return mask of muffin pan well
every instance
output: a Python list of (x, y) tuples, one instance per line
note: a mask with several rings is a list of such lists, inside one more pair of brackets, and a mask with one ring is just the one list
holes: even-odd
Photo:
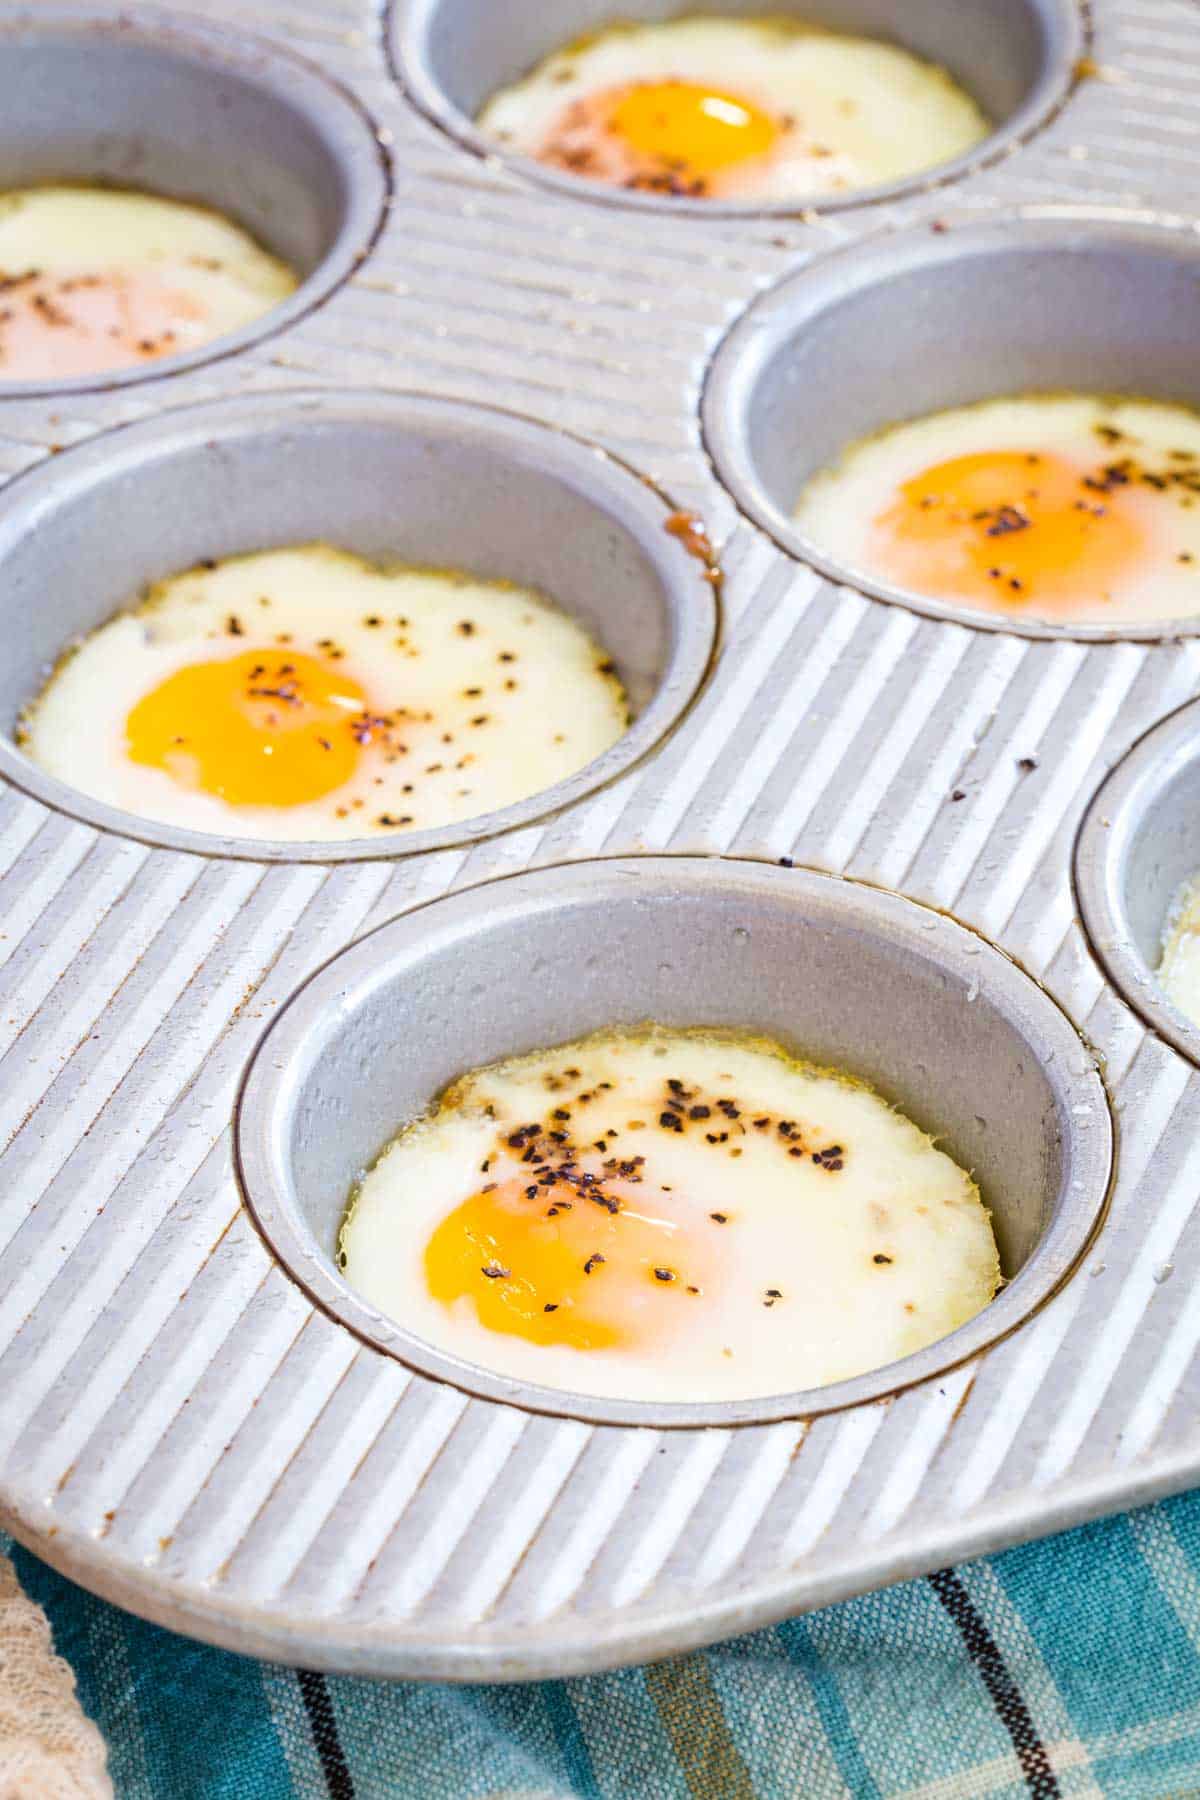
[(1038, 208), (981, 220), (952, 215), (907, 232), (877, 235), (790, 278), (757, 302), (731, 332), (714, 361), (704, 401), (705, 435), (714, 463), (741, 507), (789, 552), (875, 596), (987, 629), (1043, 636), (1151, 638), (1200, 631), (1200, 618), (1137, 626), (1055, 625), (955, 607), (881, 583), (858, 570), (836, 565), (794, 524), (791, 514), (808, 478), (834, 463), (846, 447), (896, 422), (998, 396), (1075, 391), (1200, 405), (1200, 372), (1187, 347), (1197, 316), (1200, 244), (1194, 232), (1137, 219)]
[[(0, 768), (39, 797), (97, 825), (175, 848), (251, 858), (324, 862), (419, 852), (522, 824), (603, 785), (628, 768), (681, 717), (703, 676), (716, 636), (715, 574), (670, 531), (673, 507), (619, 463), (567, 436), (511, 415), (412, 395), (292, 394), (267, 400), (231, 400), (171, 413), (75, 451), (18, 484), (0, 502), (0, 616), (7, 609), (14, 648), (0, 676)], [(374, 560), (451, 569), (537, 588), (575, 616), (612, 656), (634, 713), (633, 723), (614, 746), (575, 775), (497, 813), (434, 830), (315, 844), (229, 840), (124, 814), (69, 788), (31, 763), (11, 739), (16, 719), (58, 654), (155, 583), (203, 560), (323, 540)], [(114, 516), (128, 521), (120, 534), (111, 531)]]
[[(621, 7), (608, 0), (569, 0), (550, 9), (532, 0), (510, 0), (502, 15), (485, 0), (394, 0), (389, 11), (389, 42), (397, 76), (406, 91), (436, 123), (479, 155), (505, 154), (472, 122), (488, 98), (552, 54), (618, 19), (640, 23), (709, 13), (751, 19), (789, 17), (837, 31), (893, 42), (928, 62), (944, 67), (978, 103), (994, 126), (986, 140), (966, 155), (897, 184), (813, 200), (815, 208), (855, 207), (938, 186), (996, 157), (1036, 129), (1067, 95), (1086, 42), (1086, 14), (1076, 0), (914, 0), (899, 13), (887, 0), (713, 0), (682, 8), (668, 0), (642, 0)], [(795, 215), (806, 202), (745, 203), (697, 201), (614, 190), (549, 169), (528, 158), (511, 157), (513, 168), (567, 197), (597, 200), (643, 211), (705, 215), (716, 209), (736, 216)]]
[[(1006, 959), (950, 920), (880, 891), (804, 871), (718, 859), (646, 858), (553, 867), (460, 893), (381, 928), (332, 962), (294, 999), (261, 1045), (241, 1101), (237, 1146), (248, 1205), (280, 1259), (323, 1305), (353, 1330), (421, 1370), (497, 1400), (592, 1420), (651, 1426), (724, 1426), (806, 1416), (875, 1398), (962, 1361), (1028, 1315), (1060, 1282), (1093, 1231), (1107, 1191), (1112, 1141), (1105, 1092), (1085, 1047), (1060, 1010)], [(813, 1062), (862, 1077), (974, 1174), (992, 1214), (1007, 1286), (985, 1311), (947, 1338), (903, 1361), (824, 1389), (708, 1405), (621, 1402), (530, 1387), (439, 1353), (367, 1306), (337, 1271), (336, 1236), (355, 1178), (462, 1070), (648, 1019), (667, 1026), (741, 1029), (773, 1038)]]
[[(137, 384), (0, 398), (0, 607), (6, 620), (5, 726), (62, 641), (183, 560), (326, 530), (380, 550), (417, 524), (467, 558), (500, 542), (570, 605), (604, 607), (642, 704), (631, 754), (579, 789), (398, 856), (375, 840), (350, 859), (145, 830), (45, 786), (8, 742), (0, 767), (0, 1522), (62, 1571), (159, 1622), (244, 1651), (365, 1674), (480, 1680), (564, 1675), (666, 1654), (1197, 1482), (1200, 1229), (1193, 1172), (1200, 1078), (1110, 948), (1127, 931), (1145, 970), (1170, 860), (1157, 825), (1113, 891), (1128, 919), (1097, 927), (1081, 843), (1077, 910), (1071, 859), (1084, 812), (1128, 749), (1200, 692), (1200, 639), (1185, 629), (1122, 642), (975, 628), (831, 580), (772, 520), (789, 463), (899, 412), (1074, 351), (1081, 375), (1127, 357), (1122, 385), (1191, 382), (1194, 92), (1200, 12), (1189, 0), (1098, 0), (1079, 67), (1047, 8), (955, 6), (955, 18), (1030, 23), (1020, 51), (992, 46), (995, 115), (1016, 114), (1046, 73), (1036, 119), (947, 190), (789, 217), (591, 206), (429, 125), (430, 96), (402, 91), (366, 0), (203, 1), (204, 20), (43, 6), (7, 14), (0, 39), (79, 30), (112, 58), (152, 42), (119, 103), (131, 117), (175, 52), (182, 164), (148, 129), (138, 180), (226, 204), (254, 230), (255, 161), (300, 178), (268, 211), (299, 222), (293, 247), (324, 297), (191, 368), (160, 365)], [(1002, 1218), (1011, 1283), (966, 1339), (857, 1393), (805, 1397), (743, 1424), (607, 1423), (430, 1363), (339, 1294), (330, 1238), (335, 1190), (430, 1080), (621, 999), (624, 1015), (754, 1012), (858, 1065), (979, 1166)], [(809, 364), (797, 438), (755, 379), (819, 292), (804, 340), (826, 342), (830, 371)], [(714, 401), (726, 381), (755, 432), (744, 492), (708, 459), (699, 417), (706, 374), (709, 449)], [(387, 24), (394, 45), (469, 12), (398, 0)], [(369, 190), (343, 182), (339, 127), (299, 122), (315, 92), (331, 96)], [(508, 73), (544, 45), (480, 37), (475, 79)], [(543, 1014), (519, 992), (507, 951), (556, 969)], [(461, 35), (427, 51), (464, 117), (479, 92), (452, 88)], [(1167, 782), (1143, 812), (1173, 832), (1191, 789)], [(713, 590), (692, 517), (706, 524), (723, 574), (717, 654)], [(825, 1017), (803, 971), (834, 971), (846, 1003)], [(246, 195), (204, 184), (232, 143)], [(64, 90), (91, 121), (117, 79)], [(688, 947), (729, 931), (726, 954), (702, 975)], [(680, 951), (658, 950), (673, 908), (692, 921)], [(897, 279), (922, 306), (884, 303)], [(907, 8), (916, 30), (950, 9)]]
[(1193, 702), (1163, 721), (1138, 742), (1103, 783), (1088, 809), (1076, 848), (1075, 873), (1080, 909), (1096, 954), (1126, 1001), (1171, 1045), (1194, 1062), (1200, 1062), (1200, 1028), (1173, 1005), (1158, 985), (1156, 973), (1171, 913), (1185, 888), (1200, 874), (1200, 703)]
[(0, 191), (49, 183), (116, 185), (207, 205), (241, 225), (301, 277), (296, 293), (252, 325), (189, 353), (117, 372), (32, 383), (0, 380), (0, 395), (122, 386), (172, 374), (237, 350), (299, 318), (343, 281), (367, 249), (379, 225), (387, 194), (386, 168), (373, 124), (354, 98), (282, 48), (151, 8), (52, 3), (7, 9), (0, 22)]

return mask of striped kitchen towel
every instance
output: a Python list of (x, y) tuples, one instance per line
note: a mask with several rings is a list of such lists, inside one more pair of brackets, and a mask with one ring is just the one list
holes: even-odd
[(118, 1800), (515, 1800), (816, 1800), (903, 1795), (908, 1800), (1049, 1800), (1062, 1795), (1144, 1800), (1200, 1796), (1200, 1492), (798, 1619), (700, 1653), (604, 1676), (504, 1687), (391, 1684), (296, 1673), (192, 1644), (95, 1600), (18, 1549), (13, 1557), (25, 1589), (47, 1609), (58, 1650), (75, 1668), (83, 1705), (105, 1733)]

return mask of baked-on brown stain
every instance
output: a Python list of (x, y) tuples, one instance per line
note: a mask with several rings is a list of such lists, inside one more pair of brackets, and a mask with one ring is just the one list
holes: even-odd
[(705, 578), (715, 590), (720, 588), (723, 578), (721, 571), (716, 563), (713, 547), (702, 519), (696, 514), (682, 510), (671, 513), (665, 521), (665, 528), (669, 534), (679, 539), (685, 549), (704, 565)]

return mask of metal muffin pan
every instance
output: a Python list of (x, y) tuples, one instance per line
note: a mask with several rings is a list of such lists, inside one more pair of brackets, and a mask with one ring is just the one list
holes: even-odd
[(904, 591), (831, 559), (799, 529), (791, 516), (805, 482), (857, 440), (905, 419), (997, 396), (1070, 390), (1158, 399), (1200, 406), (1200, 368), (1189, 347), (1200, 316), (1200, 240), (1194, 230), (1119, 217), (1097, 218), (1051, 208), (982, 219), (950, 215), (907, 232), (878, 235), (794, 275), (762, 297), (734, 327), (715, 358), (704, 400), (704, 424), (710, 454), (739, 505), (787, 550), (874, 596), (989, 630), (1101, 640), (1122, 636), (1152, 638), (1200, 631), (1200, 619), (1117, 627), (1056, 625), (959, 608)]
[(1166, 719), (1140, 740), (1101, 786), (1087, 812), (1076, 849), (1075, 876), (1081, 912), (1095, 952), (1125, 999), (1169, 1044), (1200, 1064), (1200, 1028), (1169, 1001), (1157, 982), (1156, 971), (1169, 918), (1182, 890), (1200, 874), (1200, 702), (1191, 703)]
[(365, 254), (380, 223), (387, 192), (386, 172), (372, 123), (353, 97), (280, 48), (159, 10), (49, 3), (0, 11), (0, 190), (64, 181), (144, 188), (167, 197), (203, 203), (233, 218), (300, 275), (296, 293), (249, 326), (189, 353), (122, 371), (29, 384), (0, 379), (0, 394), (123, 386), (197, 366), (287, 326), (328, 295)]
[[(317, 306), (226, 356), (91, 392), (0, 395), (0, 473), (30, 543), (5, 540), (5, 575), (33, 570), (9, 644), (98, 609), (106, 570), (167, 556), (223, 527), (221, 515), (143, 519), (137, 468), (173, 514), (196, 496), (171, 487), (150, 443), (183, 440), (202, 405), (231, 420), (264, 527), (295, 517), (290, 465), (252, 456), (254, 414), (268, 433), (319, 389), (332, 415), (411, 404), (392, 390), (523, 414), (625, 465), (708, 523), (723, 567), (721, 651), (657, 748), (572, 805), (476, 840), (402, 856), (378, 846), (351, 862), (168, 844), (41, 792), (9, 747), (0, 778), (0, 1519), (34, 1550), (90, 1587), (163, 1623), (242, 1650), (361, 1673), (472, 1679), (556, 1677), (671, 1652), (1197, 1482), (1200, 1072), (1129, 1006), (1085, 935), (1071, 884), (1072, 851), (1086, 805), (1132, 744), (1200, 689), (1200, 638), (1095, 643), (974, 629), (832, 583), (740, 513), (709, 462), (699, 424), (703, 381), (721, 338), (756, 298), (803, 268), (830, 271), (857, 240), (966, 244), (962, 218), (1021, 237), (1024, 213), (1174, 244), (1194, 231), (1194, 104), (1200, 13), (1191, 0), (1099, 0), (1088, 58), (1060, 111), (956, 186), (949, 232), (931, 232), (943, 194), (787, 217), (637, 211), (553, 189), (502, 159), (471, 154), (399, 91), (375, 9), (359, 0), (194, 0), (206, 17), (181, 36), (258, 35), (261, 79), (287, 87), (298, 58), (377, 126), (392, 197), (366, 258)], [(739, 1428), (606, 1425), (471, 1395), (366, 1341), (311, 1298), (329, 1243), (291, 1273), (254, 1225), (238, 1180), (233, 1126), (240, 1092), (271, 1023), (325, 963), (377, 929), (423, 931), (438, 898), (463, 887), (471, 917), (494, 879), (564, 865), (581, 895), (612, 858), (656, 873), (663, 858), (703, 859), (716, 890), (754, 864), (789, 862), (794, 907), (824, 872), (851, 902), (938, 914), (937, 943), (973, 938), (1040, 1018), (1056, 1005), (1093, 1058), (1116, 1123), (1115, 1180), (1097, 1237), (1028, 1317), (962, 1361), (870, 1401)], [(1040, 1076), (1069, 1102), (1068, 1146), (1104, 1130), (1091, 1075), (1059, 1071), (1055, 1055)], [(109, 542), (79, 533), (91, 484), (109, 496)], [(1097, 286), (1080, 296), (1079, 332), (1110, 314)], [(329, 515), (317, 456), (302, 522)], [(1036, 1249), (1009, 1291), (1039, 1278)]]
[[(1089, 1239), (1107, 1195), (1112, 1147), (1108, 1106), (1093, 1058), (1059, 1008), (1005, 958), (953, 921), (893, 895), (812, 872), (718, 859), (650, 858), (553, 867), (464, 891), (381, 928), (332, 961), (287, 1007), (258, 1050), (239, 1109), (238, 1156), (248, 1205), (279, 1259), (334, 1317), (413, 1367), (493, 1400), (599, 1422), (653, 1427), (728, 1426), (802, 1417), (874, 1399), (960, 1363), (1028, 1316), (1058, 1285)], [(519, 1383), (438, 1351), (367, 1305), (338, 1272), (335, 1241), (353, 1183), (396, 1133), (464, 1069), (650, 1018), (665, 1025), (743, 1029), (773, 1037), (813, 1060), (863, 1077), (975, 1174), (992, 1214), (1007, 1286), (986, 1310), (954, 1333), (903, 1361), (828, 1387), (741, 1402), (669, 1404), (602, 1399)]]
[(899, 16), (889, 0), (707, 0), (682, 8), (671, 0), (641, 0), (614, 9), (609, 0), (566, 0), (550, 9), (534, 0), (510, 0), (501, 11), (486, 0), (391, 0), (388, 42), (399, 82), (431, 119), (478, 155), (505, 157), (526, 176), (570, 198), (585, 198), (651, 212), (752, 217), (797, 215), (809, 202), (777, 201), (768, 205), (672, 199), (585, 182), (507, 152), (473, 123), (486, 100), (556, 51), (614, 21), (654, 22), (684, 14), (797, 19), (843, 32), (883, 38), (947, 69), (980, 105), (994, 127), (985, 140), (969, 153), (897, 183), (811, 200), (817, 209), (860, 206), (939, 186), (1003, 154), (1045, 122), (1069, 92), (1086, 40), (1086, 14), (1076, 0), (910, 0)]
[[(328, 862), (426, 851), (515, 826), (569, 803), (620, 775), (678, 722), (704, 675), (717, 636), (714, 573), (667, 530), (673, 507), (615, 460), (558, 431), (494, 410), (398, 393), (298, 394), (263, 400), (235, 399), (162, 415), (65, 454), (53, 467), (32, 473), (0, 500), (0, 615), (14, 646), (0, 677), (0, 713), (10, 734), (0, 738), (0, 770), (43, 800), (92, 823), (179, 850), (284, 861)], [(121, 813), (38, 769), (11, 740), (12, 728), (59, 652), (135, 600), (145, 585), (214, 557), (317, 539), (378, 560), (448, 568), (539, 588), (579, 620), (612, 656), (629, 698), (634, 721), (616, 744), (575, 774), (524, 800), (472, 821), (406, 834), (378, 834), (337, 844), (227, 839)]]

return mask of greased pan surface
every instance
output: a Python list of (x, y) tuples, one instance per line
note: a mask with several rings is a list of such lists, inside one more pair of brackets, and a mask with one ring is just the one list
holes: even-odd
[[(150, 60), (118, 83), (123, 113), (151, 146), (165, 40), (220, 45), (188, 79), (188, 115), (254, 118), (265, 170), (298, 167), (321, 204), (271, 202), (307, 232), (318, 291), (241, 342), (112, 388), (0, 395), (0, 547), (33, 538), (22, 606), (76, 621), (81, 485), (107, 483), (140, 446), (184, 437), (202, 408), (269, 432), (309, 395), (343, 424), (365, 389), (383, 412), (412, 396), (497, 410), (604, 453), (596, 468), (652, 483), (632, 534), (649, 587), (705, 589), (708, 621), (685, 603), (690, 652), (671, 717), (600, 783), (466, 841), (333, 860), (153, 839), (40, 787), (5, 749), (0, 842), (0, 1515), (25, 1543), (87, 1585), (161, 1622), (249, 1652), (369, 1674), (516, 1679), (599, 1668), (681, 1648), (1193, 1483), (1200, 1477), (1196, 1378), (1200, 1072), (1131, 986), (1092, 914), (1093, 839), (1080, 839), (1078, 914), (1071, 870), (1076, 832), (1105, 775), (1139, 739), (1139, 758), (1179, 748), (1152, 730), (1196, 695), (1200, 660), (1194, 636), (1090, 642), (976, 629), (835, 583), (755, 524), (760, 509), (722, 464), (718, 348), (745, 335), (866, 239), (903, 248), (928, 233), (945, 259), (978, 228), (1018, 251), (1031, 216), (1056, 239), (1186, 243), (1195, 227), (1190, 150), (1200, 15), (1187, 0), (1100, 0), (1089, 21), (1062, 8), (956, 8), (988, 30), (1052, 23), (1010, 50), (1009, 133), (954, 179), (823, 213), (722, 216), (597, 202), (469, 147), (425, 91), (406, 94), (413, 30), (437, 33), (437, 9), (311, 0), (233, 10), (222, 0), (197, 14), (0, 8), (0, 43), (85, 30)], [(754, 1424), (603, 1423), (476, 1391), (460, 1370), (427, 1371), (338, 1314), (318, 1233), (283, 1244), (248, 1152), (261, 1069), (285, 1081), (295, 1019), (367, 932), (435, 960), (444, 904), (474, 920), (479, 894), (541, 882), (586, 907), (626, 864), (659, 894), (696, 892), (707, 931), (745, 882), (770, 888), (750, 932), (830, 906), (840, 932), (867, 909), (893, 967), (908, 920), (929, 915), (929, 957), (979, 944), (979, 993), (961, 1009), (997, 1004), (997, 1044), (1023, 1018), (1037, 1066), (995, 1097), (997, 1119), (1050, 1094), (1081, 1181), (1075, 1231), (1052, 1281), (1008, 1321), (912, 1380)], [(712, 588), (655, 550), (651, 520), (668, 505), (703, 517), (723, 566), (719, 643), (706, 672)], [(139, 521), (136, 480), (112, 512), (128, 558), (171, 553), (199, 523)], [(1098, 291), (1093, 334), (1146, 369), (1137, 306), (1105, 309)], [(69, 129), (74, 88), (39, 55), (39, 112), (47, 142)], [(1158, 293), (1156, 355), (1195, 335), (1191, 306)], [(1153, 894), (1113, 883), (1143, 963)], [(263, 489), (265, 530), (287, 526), (267, 456), (242, 465)], [(953, 346), (942, 334), (922, 349), (936, 406)], [(442, 973), (477, 981), (476, 920)], [(216, 129), (194, 155), (200, 197), (220, 162)], [(466, 70), (433, 69), (450, 105), (469, 104)], [(30, 176), (0, 131), (0, 179)], [(1011, 332), (1002, 354), (1018, 379), (1025, 364)], [(514, 44), (536, 9), (512, 6)], [(1110, 1108), (1115, 1172), (1104, 1210)], [(906, 351), (905, 393), (923, 390)]]

